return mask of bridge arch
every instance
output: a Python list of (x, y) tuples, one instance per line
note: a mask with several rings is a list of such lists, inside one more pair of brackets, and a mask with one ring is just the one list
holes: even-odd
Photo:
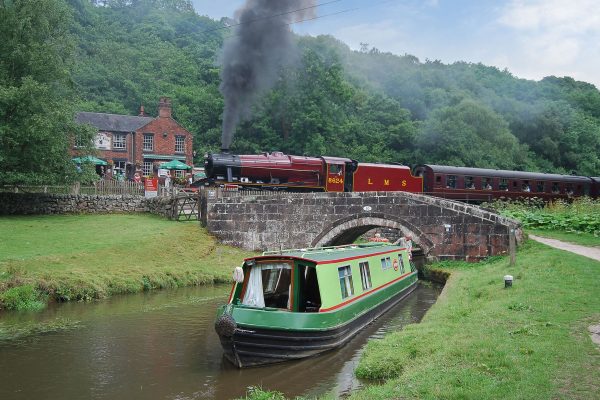
[(317, 235), (310, 245), (313, 247), (317, 247), (346, 244), (354, 242), (360, 236), (372, 229), (380, 227), (390, 228), (400, 230), (405, 236), (409, 234), (427, 256), (434, 246), (434, 244), (419, 228), (408, 221), (400, 217), (392, 215), (376, 213), (363, 213), (353, 215), (339, 219), (325, 226), (321, 233)]

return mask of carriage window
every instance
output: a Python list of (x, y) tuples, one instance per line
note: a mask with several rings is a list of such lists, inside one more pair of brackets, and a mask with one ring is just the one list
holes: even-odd
[(475, 189), (474, 178), (471, 176), (466, 176), (465, 179), (465, 189)]
[(382, 271), (383, 270), (391, 269), (392, 265), (390, 257), (385, 257), (387, 258), (381, 258)]
[(516, 189), (518, 185), (518, 182), (516, 181), (512, 181), (512, 185), (514, 189), (515, 188)]
[(521, 190), (525, 192), (530, 192), (531, 190), (529, 183), (529, 181), (525, 180), (522, 184)]
[(559, 187), (559, 183), (557, 182), (552, 182), (552, 193), (554, 194), (558, 194), (560, 191)]
[(350, 266), (345, 266), (343, 267), (339, 267), (338, 270), (340, 285), (342, 296), (342, 298), (346, 298), (353, 295), (353, 288), (352, 275)]
[(452, 188), (452, 189), (456, 188), (456, 176), (454, 175), (448, 175), (446, 178), (446, 188)]
[(537, 184), (537, 188), (536, 186), (537, 192), (545, 192), (545, 182), (543, 181), (538, 181)]
[(340, 174), (342, 170), (342, 165), (334, 164), (330, 164), (329, 167), (329, 173), (332, 174)]
[(359, 265), (360, 270), (361, 274), (361, 279), (363, 291), (371, 288), (372, 286), (370, 272), (369, 266), (368, 262), (363, 262), (359, 263)]
[(573, 189), (573, 188), (572, 184), (567, 184), (565, 189), (565, 193), (569, 195), (570, 195), (574, 194)]
[(440, 175), (436, 175), (435, 178), (436, 185), (441, 185), (442, 180), (442, 176)]
[(499, 182), (499, 190), (506, 191), (508, 191), (508, 180), (504, 178), (501, 178)]
[(493, 189), (492, 184), (492, 178), (484, 177), (482, 179), (482, 189), (488, 190), (492, 190)]

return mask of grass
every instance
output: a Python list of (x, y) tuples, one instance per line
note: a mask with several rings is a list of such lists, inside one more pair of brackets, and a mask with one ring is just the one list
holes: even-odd
[(0, 307), (22, 309), (27, 307), (12, 305), (22, 303), (33, 304), (37, 301), (59, 301), (100, 299), (116, 294), (137, 292), (147, 290), (229, 281), (233, 267), (251, 253), (234, 248), (220, 245), (195, 222), (178, 223), (149, 215), (80, 215), (66, 216), (0, 217)]
[(587, 246), (596, 247), (600, 247), (600, 237), (590, 233), (582, 232), (575, 232), (555, 231), (536, 229), (527, 229), (527, 233), (543, 237), (560, 240), (566, 242)]
[[(439, 399), (543, 399), (555, 398), (576, 399), (596, 399), (600, 389), (600, 351), (591, 343), (586, 327), (600, 320), (600, 263), (589, 259), (550, 248), (530, 241), (519, 252), (516, 266), (510, 267), (507, 259), (502, 258), (479, 264), (445, 263), (438, 266), (451, 273), (443, 293), (421, 323), (408, 326), (403, 330), (369, 343), (356, 372), (359, 377), (377, 380), (384, 383), (370, 386), (353, 394), (350, 399), (412, 398)], [(509, 273), (515, 277), (513, 288), (503, 289), (502, 275)]]

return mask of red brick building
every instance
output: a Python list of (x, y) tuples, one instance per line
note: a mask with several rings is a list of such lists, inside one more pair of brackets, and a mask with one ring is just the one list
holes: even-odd
[[(76, 122), (91, 125), (97, 128), (98, 132), (95, 141), (95, 146), (98, 152), (98, 157), (109, 163), (109, 173), (123, 172), (128, 178), (132, 178), (136, 170), (146, 176), (154, 174), (160, 164), (175, 159), (192, 166), (193, 160), (192, 134), (175, 121), (171, 115), (172, 108), (170, 98), (161, 96), (158, 107), (158, 117), (154, 118), (146, 115), (141, 107), (140, 116), (129, 116), (113, 114), (85, 112), (79, 112), (76, 116)], [(78, 153), (76, 145), (72, 154)]]

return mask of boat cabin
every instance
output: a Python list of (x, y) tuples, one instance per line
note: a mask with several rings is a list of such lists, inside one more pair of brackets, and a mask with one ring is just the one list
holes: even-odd
[(327, 312), (343, 306), (406, 276), (414, 271), (409, 255), (404, 247), (382, 243), (363, 244), (274, 252), (267, 252), (260, 256), (246, 259), (243, 264), (237, 282), (233, 287), (229, 302), (237, 306), (305, 313)]

